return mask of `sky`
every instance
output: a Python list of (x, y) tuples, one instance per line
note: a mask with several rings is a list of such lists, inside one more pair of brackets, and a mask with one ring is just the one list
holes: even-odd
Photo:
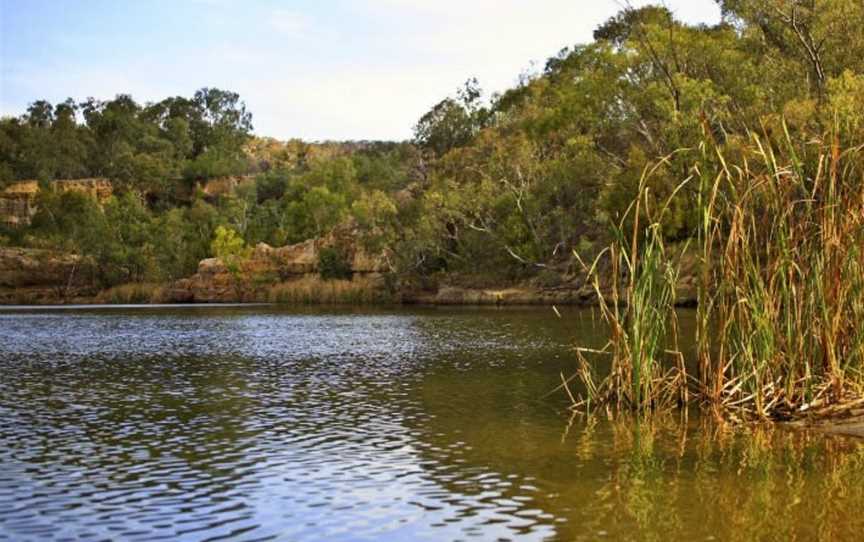
[[(120, 93), (129, 93), (139, 102), (156, 101), (169, 96), (191, 96), (198, 87), (215, 87), (238, 92), (252, 114), (256, 134), (282, 139), (299, 137), (308, 140), (407, 139), (420, 116), (474, 76), (487, 94), (514, 86), (521, 74), (542, 67), (546, 59), (566, 46), (589, 42), (594, 29), (620, 9), (625, 0), (50, 0), (0, 0), (0, 115), (20, 115), (33, 100), (46, 99), (55, 104), (69, 97), (109, 99)], [(667, 0), (663, 3), (680, 19), (692, 23), (716, 23), (721, 16), (714, 0)], [(637, 6), (650, 2), (632, 1)]]

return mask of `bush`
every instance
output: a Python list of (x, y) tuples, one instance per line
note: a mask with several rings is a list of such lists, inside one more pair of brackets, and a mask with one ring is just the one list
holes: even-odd
[(538, 273), (535, 279), (536, 284), (542, 288), (553, 288), (561, 286), (564, 281), (561, 275), (557, 272), (551, 269), (544, 269)]
[(329, 247), (320, 249), (319, 256), (319, 273), (321, 278), (325, 280), (350, 280), (353, 274), (348, 257), (345, 251), (335, 247)]

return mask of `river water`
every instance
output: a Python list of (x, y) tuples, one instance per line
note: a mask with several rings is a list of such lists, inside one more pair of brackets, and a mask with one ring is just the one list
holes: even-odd
[(606, 334), (591, 311), (566, 311), (559, 320), (549, 309), (280, 309), (264, 307), (189, 307), (0, 311), (0, 540), (598, 540), (860, 540), (864, 525), (864, 447), (855, 440), (758, 427), (735, 433), (694, 416), (677, 415), (648, 422), (571, 417), (563, 394), (544, 397), (573, 366), (573, 341), (600, 346)]

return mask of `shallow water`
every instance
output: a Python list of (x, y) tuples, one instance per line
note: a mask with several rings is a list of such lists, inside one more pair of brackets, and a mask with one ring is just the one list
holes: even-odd
[(730, 433), (690, 415), (645, 423), (571, 418), (562, 395), (542, 398), (574, 364), (570, 347), (575, 339), (599, 346), (605, 333), (589, 311), (566, 312), (560, 320), (548, 309), (279, 310), (265, 307), (163, 308), (0, 312), (0, 540), (596, 540), (859, 540), (864, 527), (864, 448), (858, 441), (777, 430)]

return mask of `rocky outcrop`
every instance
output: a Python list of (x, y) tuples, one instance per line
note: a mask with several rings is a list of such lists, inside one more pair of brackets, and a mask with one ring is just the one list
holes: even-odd
[(206, 197), (211, 198), (233, 194), (237, 188), (243, 185), (254, 183), (254, 176), (250, 175), (241, 175), (237, 176), (230, 176), (215, 178), (199, 183), (198, 186), (201, 191)]
[(314, 281), (319, 280), (319, 262), (321, 249), (337, 246), (344, 252), (354, 277), (351, 281), (362, 282), (366, 286), (376, 288), (387, 287), (382, 277), (390, 270), (385, 255), (370, 255), (355, 242), (347, 240), (347, 234), (343, 233), (318, 240), (309, 240), (296, 244), (275, 248), (262, 243), (256, 246), (249, 257), (229, 265), (217, 257), (200, 261), (196, 274), (191, 277), (176, 282), (168, 291), (168, 297), (174, 302), (200, 302), (204, 303), (223, 302), (271, 301), (270, 291), (274, 288), (302, 280), (304, 288), (314, 287)]
[(15, 288), (37, 286), (54, 286), (60, 284), (82, 285), (85, 281), (85, 275), (90, 272), (80, 256), (63, 254), (41, 249), (9, 248), (0, 248), (0, 287)]
[(0, 303), (23, 303), (56, 302), (71, 298), (90, 294), (88, 287), (91, 282), (91, 269), (87, 262), (78, 256), (38, 249), (8, 248), (0, 247)]
[[(38, 182), (34, 180), (15, 182), (0, 192), (0, 221), (9, 226), (16, 227), (28, 225), (37, 211), (36, 199), (41, 189)], [(86, 178), (88, 179), (60, 180), (51, 182), (51, 188), (60, 192), (76, 191), (86, 193), (101, 202), (109, 198), (113, 193), (113, 187), (109, 179), (99, 178)]]
[(278, 248), (273, 248), (263, 243), (256, 246), (253, 255), (253, 261), (266, 262), (265, 267), (272, 267), (273, 271), (281, 277), (288, 275), (300, 275), (318, 272), (319, 247), (315, 240), (308, 240), (303, 242)]
[[(413, 304), (444, 305), (496, 305), (500, 306), (517, 305), (560, 305), (593, 306), (597, 304), (597, 297), (592, 287), (588, 286), (579, 287), (574, 285), (554, 288), (541, 288), (529, 286), (517, 286), (505, 288), (468, 288), (453, 286), (444, 286), (432, 292), (409, 292), (402, 295), (402, 302)], [(696, 300), (695, 289), (681, 288), (676, 303), (680, 306), (695, 306)]]
[(87, 194), (101, 202), (103, 202), (113, 195), (113, 186), (110, 180), (103, 178), (85, 178), (87, 179), (64, 180), (53, 181), (51, 185), (53, 189), (62, 192), (76, 191)]
[(515, 287), (496, 289), (465, 288), (450, 286), (440, 287), (436, 292), (421, 292), (406, 296), (404, 301), (409, 303), (439, 305), (584, 305), (593, 304), (595, 300), (593, 291), (587, 287), (565, 287), (544, 289), (531, 287)]
[[(355, 229), (344, 227), (324, 238), (276, 248), (263, 244), (256, 245), (247, 257), (227, 264), (218, 258), (202, 259), (194, 276), (158, 286), (158, 294), (149, 297), (165, 302), (188, 303), (241, 302), (337, 302), (374, 303), (383, 301), (438, 305), (593, 305), (598, 302), (594, 288), (576, 273), (564, 268), (551, 269), (528, 282), (504, 287), (490, 287), (453, 276), (443, 276), (441, 285), (417, 284), (392, 276), (387, 253), (373, 254), (363, 249)], [(92, 270), (80, 257), (43, 250), (15, 248), (0, 248), (0, 303), (22, 303), (95, 302), (120, 296), (97, 296), (92, 287)], [(680, 262), (681, 268), (677, 299), (678, 305), (696, 305), (698, 258), (688, 253)], [(320, 277), (321, 252), (326, 248), (336, 248), (344, 257), (352, 276), (350, 280), (328, 281)], [(604, 295), (610, 294), (610, 284), (600, 284)]]
[(15, 227), (21, 226), (29, 224), (36, 211), (35, 200), (39, 187), (37, 181), (24, 181), (10, 185), (0, 192), (0, 221), (8, 226)]
[[(444, 282), (435, 288), (426, 290), (418, 289), (406, 291), (402, 296), (403, 302), (420, 304), (443, 305), (571, 305), (592, 306), (598, 304), (598, 295), (593, 284), (585, 282), (584, 274), (563, 267), (548, 269), (533, 279), (519, 284), (505, 287), (493, 288), (472, 284), (459, 284), (458, 277), (449, 276), (443, 279), (454, 283)], [(690, 251), (682, 254), (675, 262), (680, 272), (676, 290), (676, 305), (683, 307), (696, 306), (698, 298), (698, 280), (700, 265), (698, 255)], [(601, 295), (609, 301), (613, 297), (612, 270), (601, 262), (599, 287)], [(619, 284), (619, 300), (623, 303), (627, 297), (628, 284)]]
[[(4, 223), (9, 226), (16, 227), (28, 225), (37, 211), (36, 200), (37, 196), (40, 191), (40, 184), (35, 180), (17, 181), (0, 191), (0, 222)], [(111, 181), (106, 178), (83, 178), (79, 179), (56, 180), (49, 183), (52, 189), (61, 192), (76, 191), (88, 194), (102, 203), (112, 196), (114, 191)], [(198, 187), (205, 197), (212, 199), (231, 194), (239, 187), (254, 182), (254, 176), (243, 175), (214, 178), (199, 183)], [(188, 193), (182, 197), (189, 197)]]

